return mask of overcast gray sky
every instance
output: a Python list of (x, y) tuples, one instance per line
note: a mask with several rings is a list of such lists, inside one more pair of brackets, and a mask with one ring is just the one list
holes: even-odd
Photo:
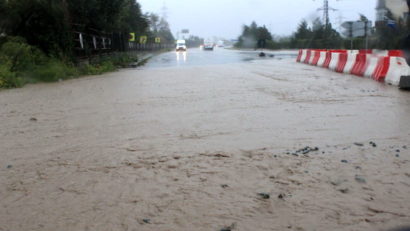
[[(154, 12), (162, 15), (163, 5), (167, 7), (168, 20), (174, 33), (185, 28), (190, 30), (191, 34), (207, 38), (218, 36), (228, 39), (233, 39), (238, 37), (241, 32), (242, 25), (249, 24), (254, 20), (259, 25), (265, 25), (273, 34), (280, 35), (289, 35), (294, 32), (302, 19), (312, 21), (314, 18), (322, 16), (322, 11), (317, 11), (317, 9), (323, 6), (323, 0), (137, 0), (141, 4), (143, 12)], [(337, 11), (330, 11), (331, 21), (335, 28), (339, 28), (339, 22), (349, 20), (357, 20), (360, 12), (374, 22), (375, 16), (375, 12), (376, 0), (328, 0), (331, 7), (337, 9)]]

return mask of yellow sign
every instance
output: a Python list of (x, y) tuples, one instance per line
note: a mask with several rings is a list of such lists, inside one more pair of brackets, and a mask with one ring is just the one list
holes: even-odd
[(147, 36), (140, 36), (140, 42), (139, 40), (140, 44), (146, 44), (147, 42)]
[(161, 43), (161, 38), (160, 37), (156, 37), (155, 39), (155, 43)]
[(134, 42), (135, 40), (135, 33), (129, 33), (129, 40), (130, 42)]

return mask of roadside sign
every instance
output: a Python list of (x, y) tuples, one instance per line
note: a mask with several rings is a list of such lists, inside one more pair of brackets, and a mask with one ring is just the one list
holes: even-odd
[(155, 39), (155, 43), (161, 43), (161, 38), (160, 37), (156, 37)]
[(361, 21), (347, 21), (349, 22), (344, 22), (341, 26), (346, 29), (346, 30), (341, 33), (347, 37), (361, 37), (372, 34), (371, 33), (372, 23), (371, 21), (366, 22), (368, 23)]
[(134, 42), (135, 40), (135, 33), (129, 33), (129, 40), (130, 42)]
[(142, 44), (146, 44), (147, 42), (147, 36), (140, 36), (140, 38), (139, 43)]

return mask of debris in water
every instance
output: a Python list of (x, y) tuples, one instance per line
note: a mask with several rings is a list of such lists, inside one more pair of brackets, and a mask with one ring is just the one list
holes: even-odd
[(199, 155), (203, 156), (214, 157), (218, 157), (229, 158), (230, 156), (228, 154), (220, 153), (208, 154), (210, 153), (202, 153)]
[(31, 117), (30, 120), (31, 121), (35, 122), (39, 120), (38, 119), (34, 117)]
[[(295, 152), (291, 153), (292, 155), (297, 156), (302, 155), (300, 154), (305, 155), (306, 155), (311, 152), (315, 152), (320, 150), (319, 149), (318, 147), (311, 148), (313, 147), (306, 146), (305, 148), (300, 149)], [(288, 151), (287, 154), (289, 153)]]
[(270, 198), (270, 194), (266, 193), (258, 193), (259, 196), (264, 199), (269, 199)]
[(231, 231), (235, 229), (236, 225), (236, 223), (233, 223), (229, 226), (227, 226), (221, 229), (220, 231)]
[(362, 184), (366, 183), (366, 181), (364, 177), (357, 175), (356, 174), (355, 179), (358, 183), (364, 183)]
[(346, 160), (341, 160), (342, 163), (348, 163), (348, 161)]
[(349, 189), (348, 188), (345, 188), (337, 190), (344, 194), (348, 193)]
[(151, 220), (150, 222), (150, 219), (143, 219), (143, 222), (147, 224), (150, 224)]

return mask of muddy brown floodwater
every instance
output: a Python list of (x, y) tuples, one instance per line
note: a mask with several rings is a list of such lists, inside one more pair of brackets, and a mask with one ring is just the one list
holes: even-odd
[(151, 65), (138, 69), (125, 69), (101, 76), (83, 78), (59, 83), (30, 85), (21, 89), (0, 91), (0, 231), (55, 230), (62, 231), (75, 230), (186, 231), (233, 230), (237, 231), (264, 230), (324, 231), (331, 230), (387, 230), (410, 224), (410, 93), (367, 79), (342, 75), (318, 68), (298, 63), (288, 58), (280, 58), (218, 64), (157, 67)]

